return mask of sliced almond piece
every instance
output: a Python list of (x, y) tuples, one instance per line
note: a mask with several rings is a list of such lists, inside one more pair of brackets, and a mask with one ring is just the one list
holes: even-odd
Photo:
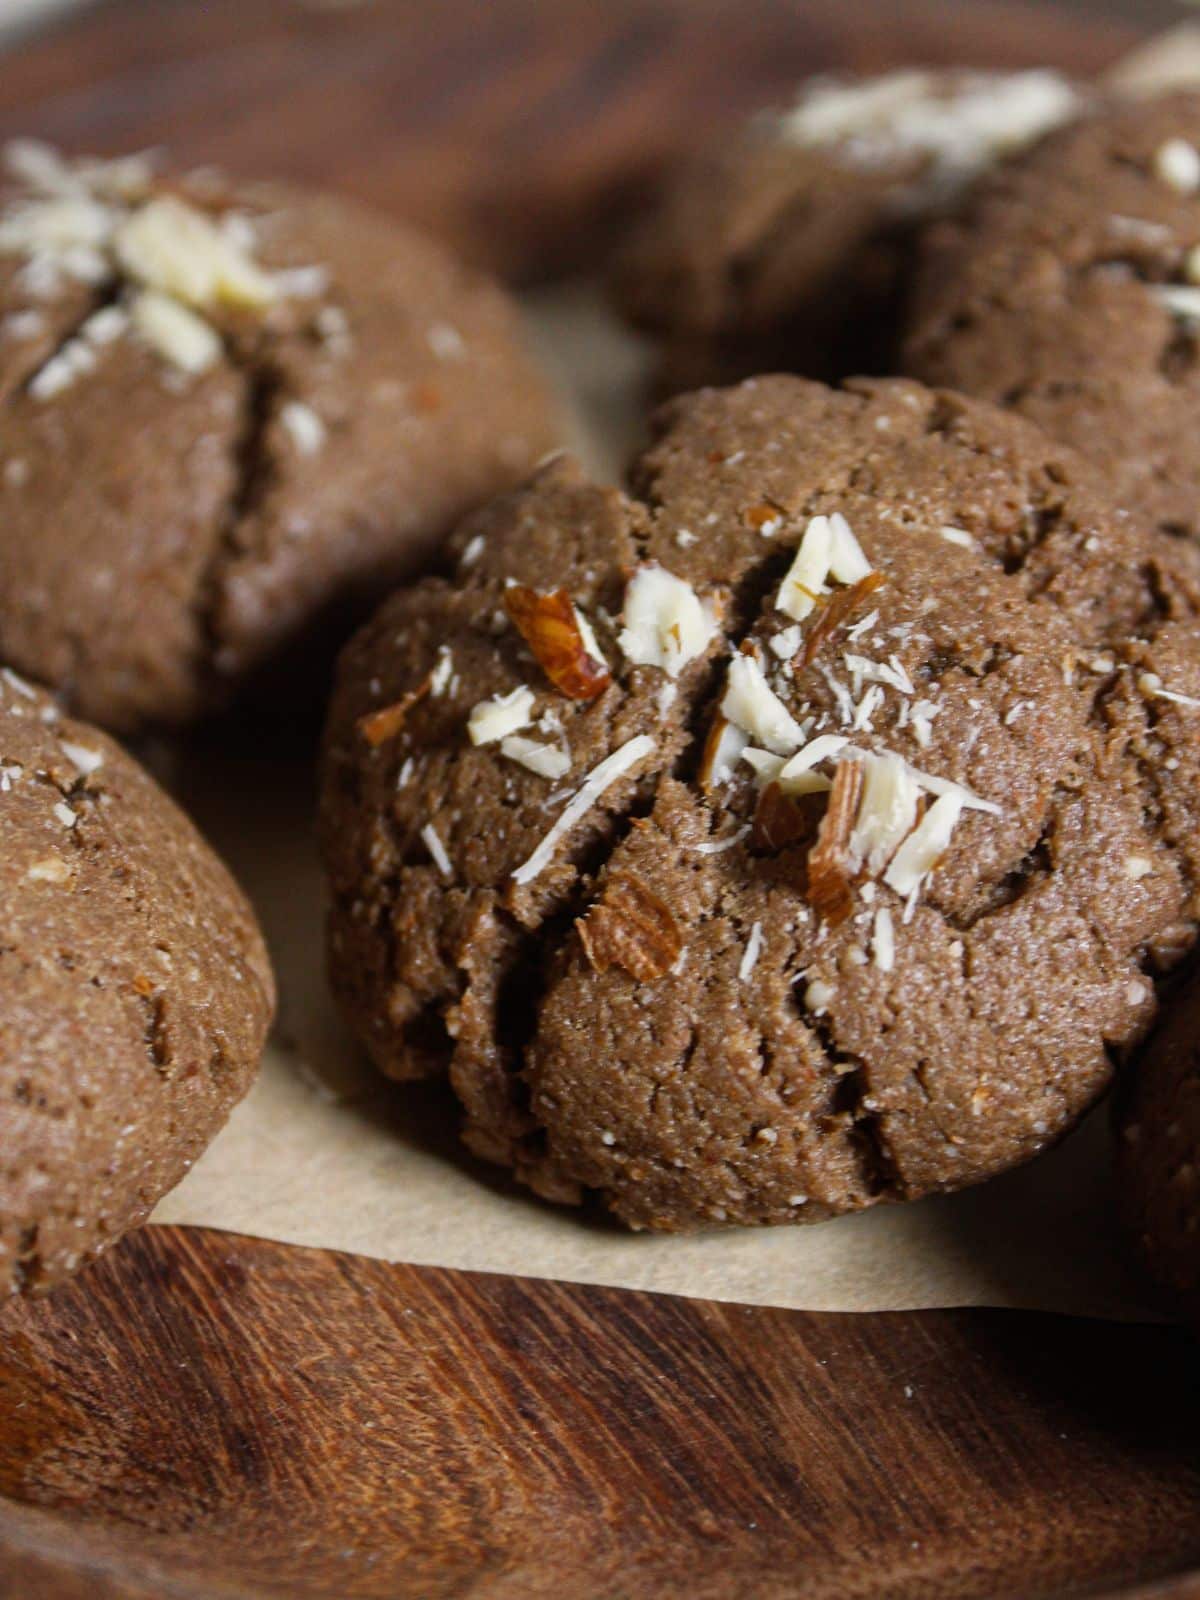
[(600, 656), (594, 640), (565, 588), (544, 593), (513, 583), (503, 592), (506, 610), (548, 678), (561, 693), (572, 699), (591, 700), (602, 694), (612, 681), (610, 671)]
[(863, 764), (857, 760), (844, 760), (836, 767), (828, 806), (819, 826), (816, 842), (807, 857), (808, 879), (807, 898), (817, 911), (835, 925), (845, 920), (853, 909), (853, 881), (854, 865), (849, 843), (864, 784)]
[(671, 910), (633, 873), (618, 873), (609, 879), (601, 898), (576, 925), (588, 960), (595, 970), (602, 973), (616, 964), (639, 982), (650, 982), (663, 976), (673, 968), (683, 950), (683, 939)]

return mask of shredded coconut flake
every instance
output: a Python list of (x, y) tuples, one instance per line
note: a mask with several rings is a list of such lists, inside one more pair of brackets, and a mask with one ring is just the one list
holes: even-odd
[(753, 972), (761, 954), (763, 942), (762, 925), (755, 920), (741, 960), (738, 973), (739, 981), (746, 982)]
[(534, 880), (549, 863), (559, 842), (611, 786), (654, 750), (656, 741), (644, 734), (630, 739), (593, 768), (560, 816), (525, 863), (511, 873), (515, 882), (522, 885)]
[(719, 840), (702, 842), (691, 847), (694, 853), (702, 855), (714, 855), (723, 853), (733, 848), (751, 832), (750, 824), (745, 824), (733, 833)]
[(454, 876), (453, 866), (441, 838), (432, 824), (425, 824), (420, 830), (420, 836), (438, 870), (445, 878), (450, 879)]
[(872, 951), (874, 964), (880, 971), (889, 972), (893, 969), (895, 955), (894, 926), (890, 911), (885, 906), (875, 910), (872, 937)]

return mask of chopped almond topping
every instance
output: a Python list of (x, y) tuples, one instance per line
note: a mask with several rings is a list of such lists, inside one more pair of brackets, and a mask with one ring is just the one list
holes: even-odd
[(590, 650), (580, 618), (567, 591), (563, 589), (543, 593), (514, 583), (505, 590), (504, 599), (507, 612), (552, 684), (568, 698), (590, 701), (600, 695), (612, 681), (608, 666)]
[(794, 799), (786, 795), (778, 782), (771, 782), (761, 792), (754, 816), (750, 839), (751, 848), (777, 853), (792, 845), (811, 839), (816, 829), (816, 821), (812, 796), (807, 795)]
[(429, 694), (432, 681), (431, 675), (427, 675), (421, 684), (395, 702), (359, 718), (357, 724), (358, 731), (372, 747), (377, 747), (393, 738), (400, 732), (411, 709)]
[(610, 878), (602, 897), (576, 925), (591, 967), (600, 973), (617, 964), (638, 982), (651, 982), (663, 976), (676, 964), (683, 949), (683, 940), (672, 912), (637, 876), (623, 872)]
[(806, 636), (794, 663), (797, 669), (809, 667), (823, 644), (858, 611), (864, 601), (885, 583), (884, 573), (873, 571), (846, 587), (837, 589), (821, 601), (818, 612)]
[(703, 793), (709, 794), (718, 786), (733, 777), (739, 759), (749, 743), (749, 736), (730, 722), (718, 711), (713, 719), (706, 738), (699, 771), (699, 783)]
[(808, 900), (819, 912), (835, 925), (845, 920), (853, 908), (852, 881), (853, 863), (849, 843), (864, 783), (862, 763), (857, 760), (843, 760), (837, 764), (828, 806), (819, 826), (816, 843), (808, 853)]
[(639, 567), (626, 588), (623, 612), (624, 627), (618, 641), (629, 662), (659, 667), (675, 678), (682, 668), (705, 651), (717, 631), (717, 610), (711, 600), (701, 601), (692, 586), (660, 566), (652, 563)]
[(783, 520), (783, 513), (779, 508), (763, 501), (748, 508), (742, 513), (747, 524), (765, 536), (771, 536), (777, 531)]

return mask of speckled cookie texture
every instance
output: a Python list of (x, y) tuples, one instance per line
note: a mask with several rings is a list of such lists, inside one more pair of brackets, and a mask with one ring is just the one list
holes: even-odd
[(185, 722), (227, 698), (235, 684), (326, 616), (416, 570), (462, 513), (523, 476), (556, 438), (551, 402), (519, 339), (515, 311), (505, 295), (418, 234), (339, 199), (266, 185), (231, 186), (211, 172), (173, 179), (143, 161), (67, 162), (40, 145), (8, 146), (8, 174), (0, 198), (0, 657), (66, 692), (80, 712), (122, 732), (149, 722)]
[(1046, 70), (1007, 74), (910, 70), (857, 80), (817, 80), (805, 86), (790, 109), (758, 116), (739, 133), (695, 157), (668, 183), (660, 204), (619, 260), (614, 283), (617, 300), (630, 319), (663, 343), (662, 386), (675, 391), (786, 369), (825, 379), (894, 369), (894, 332), (919, 223), (953, 204), (978, 172), (1078, 111), (1082, 97), (1064, 80)]
[(47, 1289), (139, 1223), (200, 1154), (252, 1080), (274, 1005), (273, 977), (253, 913), (228, 873), (185, 817), (121, 748), (94, 727), (60, 716), (55, 701), (5, 668), (0, 671), (0, 908), (0, 1294)]
[(1200, 756), (1200, 561), (1191, 547), (1138, 526), (1094, 497), (1086, 464), (1018, 418), (904, 381), (854, 382), (841, 392), (781, 376), (685, 398), (665, 410), (626, 495), (593, 485), (563, 458), (461, 528), (456, 581), (430, 580), (397, 593), (345, 651), (328, 728), (321, 828), (332, 889), (331, 969), (344, 1011), (383, 1071), (401, 1078), (445, 1071), (464, 1106), (467, 1144), (562, 1201), (593, 1192), (634, 1228), (805, 1221), (974, 1182), (1029, 1158), (1072, 1126), (1155, 1015), (1154, 979), (1196, 935)]
[(1152, 1278), (1194, 1319), (1200, 1315), (1200, 973), (1196, 973), (1169, 1001), (1160, 1024), (1127, 1083), (1119, 1108), (1116, 1170), (1118, 1194), (1127, 1235)]
[(1181, 533), (1200, 534), (1200, 438), (1194, 418), (1200, 393), (1200, 94), (1180, 93), (1108, 110), (1049, 136), (1036, 150), (982, 182), (963, 218), (932, 227), (924, 248), (904, 354), (905, 371), (1008, 406), (1084, 452), (1111, 476), (1115, 494), (1137, 515)]

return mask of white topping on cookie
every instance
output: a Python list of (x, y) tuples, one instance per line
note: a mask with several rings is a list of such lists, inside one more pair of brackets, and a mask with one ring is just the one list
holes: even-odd
[(819, 79), (805, 89), (793, 109), (775, 120), (778, 137), (801, 146), (835, 147), (843, 158), (864, 167), (924, 157), (915, 199), (933, 200), (954, 192), (995, 160), (1032, 142), (1077, 113), (1080, 99), (1070, 84), (1055, 72), (1039, 69), (1009, 74), (965, 72), (947, 79), (929, 71), (905, 70), (855, 83)]
[(949, 846), (952, 835), (964, 808), (964, 800), (959, 793), (946, 793), (939, 796), (898, 850), (884, 874), (884, 882), (902, 896), (911, 895), (918, 890), (925, 877), (937, 867)]
[(617, 640), (625, 656), (631, 663), (656, 666), (675, 678), (686, 664), (701, 655), (717, 632), (718, 622), (711, 605), (701, 601), (692, 586), (657, 564), (641, 565), (626, 587), (623, 611), (624, 627)]
[(864, 770), (863, 790), (849, 843), (852, 856), (874, 876), (882, 871), (915, 823), (920, 795), (920, 789), (907, 763), (895, 753), (869, 754), (863, 756)]
[(831, 759), (847, 746), (847, 738), (838, 735), (822, 734), (810, 741), (781, 767), (775, 779), (785, 794), (796, 795), (825, 791), (830, 787), (830, 779), (814, 770), (821, 763)]
[(942, 525), (939, 530), (942, 540), (966, 548), (977, 548), (977, 539), (967, 531), (954, 525)]
[(539, 776), (554, 780), (564, 777), (570, 771), (571, 759), (567, 751), (518, 735), (507, 735), (500, 741), (500, 751), (503, 756), (522, 765)]
[(1200, 699), (1166, 688), (1157, 674), (1145, 671), (1138, 677), (1137, 684), (1140, 691), (1149, 698), (1161, 699), (1187, 707), (1200, 707)]
[(1196, 193), (1200, 188), (1200, 154), (1194, 145), (1178, 136), (1167, 140), (1154, 152), (1153, 169), (1156, 177), (1177, 192), (1186, 195)]
[(436, 867), (443, 877), (450, 879), (454, 877), (454, 869), (441, 838), (432, 824), (425, 824), (419, 831), (419, 835)]
[(875, 911), (873, 923), (872, 940), (872, 951), (874, 966), (884, 972), (889, 972), (893, 969), (895, 956), (895, 946), (893, 921), (890, 911), (885, 907), (880, 907)]
[(150, 347), (173, 367), (189, 375), (198, 375), (211, 368), (220, 358), (222, 350), (221, 340), (209, 324), (173, 298), (153, 290), (144, 290), (135, 296), (131, 305), (132, 325)]
[(1200, 288), (1170, 284), (1150, 285), (1150, 291), (1172, 315), (1186, 322), (1200, 321)]
[(1126, 876), (1136, 882), (1154, 872), (1154, 863), (1150, 858), (1140, 855), (1128, 855), (1123, 862), (1123, 869)]
[(803, 621), (812, 611), (820, 595), (824, 592), (833, 552), (833, 533), (828, 516), (816, 516), (809, 521), (789, 571), (782, 584), (776, 602), (777, 608), (796, 621)]
[(814, 979), (808, 983), (804, 991), (804, 1001), (806, 1008), (816, 1016), (824, 1014), (835, 997), (836, 992), (832, 985), (821, 979)]
[(78, 821), (77, 813), (63, 801), (58, 801), (53, 808), (53, 812), (56, 818), (64, 827), (71, 828), (75, 827)]
[(103, 765), (103, 754), (74, 742), (59, 740), (60, 747), (66, 756), (84, 776), (90, 775)]
[(535, 879), (551, 861), (559, 842), (611, 786), (655, 750), (655, 741), (644, 733), (630, 739), (594, 767), (554, 824), (528, 859), (511, 874), (515, 882), (522, 886)]
[(206, 215), (171, 195), (150, 200), (122, 221), (112, 233), (112, 251), (128, 277), (199, 310), (225, 305), (263, 309), (277, 297), (274, 282), (224, 230), (212, 222)]
[(436, 662), (430, 677), (430, 694), (436, 697), (441, 695), (451, 688), (454, 671), (452, 651), (448, 645), (441, 645), (438, 650)]
[(754, 921), (738, 968), (738, 977), (741, 982), (748, 981), (758, 962), (763, 944), (763, 933), (761, 921)]
[(0, 667), (0, 678), (13, 690), (24, 698), (36, 699), (36, 691), (29, 683), (9, 667)]
[(790, 755), (803, 743), (804, 731), (770, 687), (757, 660), (749, 654), (738, 654), (730, 663), (725, 694), (720, 709), (726, 718), (769, 750), (782, 755)]
[(499, 741), (527, 726), (531, 723), (535, 697), (533, 691), (523, 684), (506, 695), (497, 695), (474, 706), (468, 716), (468, 734), (472, 744), (479, 746)]
[(289, 401), (281, 407), (280, 420), (300, 455), (311, 456), (319, 453), (326, 439), (326, 429), (322, 420), (313, 408), (299, 401)]

